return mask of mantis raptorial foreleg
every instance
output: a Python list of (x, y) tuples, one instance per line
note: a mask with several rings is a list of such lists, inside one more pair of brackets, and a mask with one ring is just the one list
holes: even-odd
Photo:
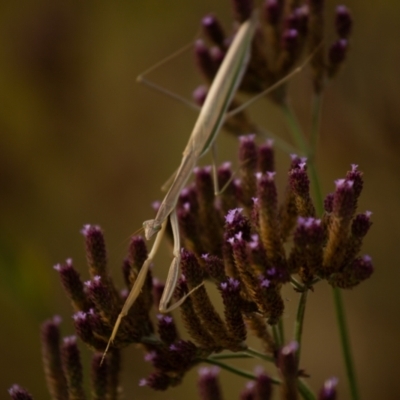
[(177, 220), (176, 209), (170, 214), (170, 220), (173, 236), (174, 244), (173, 255), (174, 257), (170, 266), (164, 289), (159, 305), (159, 311), (162, 313), (167, 313), (172, 311), (180, 306), (186, 299), (189, 296), (196, 290), (204, 284), (202, 283), (191, 290), (185, 295), (183, 296), (176, 302), (169, 307), (168, 308), (168, 304), (173, 296), (176, 285), (179, 278), (181, 255), (180, 236), (179, 231), (178, 218)]
[(178, 222), (176, 211), (177, 210), (173, 210), (170, 215), (170, 222), (172, 230), (174, 244), (173, 251), (173, 259), (171, 263), (162, 296), (160, 300), (159, 307), (159, 312), (166, 313), (171, 311), (177, 307), (168, 308), (168, 304), (172, 298), (179, 276), (180, 265), (181, 255), (181, 245)]
[(106, 348), (103, 355), (102, 362), (111, 344), (115, 338), (122, 320), (122, 318), (126, 316), (139, 295), (146, 279), (147, 274), (150, 266), (159, 247), (165, 231), (167, 223), (167, 219), (162, 225), (161, 229), (158, 233), (155, 240), (152, 248), (147, 258), (141, 268), (133, 285), (129, 294), (119, 314), (115, 323), (110, 337)]

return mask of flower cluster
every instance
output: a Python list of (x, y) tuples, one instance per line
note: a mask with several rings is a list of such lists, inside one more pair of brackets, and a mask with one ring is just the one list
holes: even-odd
[[(336, 7), (334, 25), (337, 37), (333, 43), (328, 44), (324, 36), (325, 23), (324, 18), (325, 9), (324, 2), (320, 0), (294, 1), (285, 2), (281, 0), (265, 0), (259, 13), (259, 24), (252, 44), (250, 61), (238, 90), (253, 97), (262, 94), (297, 68), (301, 68), (305, 53), (309, 55), (313, 78), (314, 93), (321, 94), (327, 81), (335, 77), (346, 58), (349, 46), (349, 39), (352, 32), (353, 19), (350, 11), (343, 5)], [(197, 67), (208, 84), (212, 82), (234, 36), (226, 34), (219, 20), (211, 13), (202, 19), (202, 29), (209, 45), (202, 38), (196, 41), (194, 51)], [(251, 121), (244, 112), (239, 112), (225, 122), (225, 128), (236, 134), (247, 132), (259, 132), (260, 128)], [(231, 0), (235, 22), (234, 30), (241, 23), (251, 17), (254, 7), (252, 0)], [(269, 98), (280, 105), (286, 102), (287, 84), (282, 84), (275, 90), (268, 92)], [(201, 85), (192, 93), (197, 104), (202, 105), (207, 95), (207, 85)], [(236, 98), (231, 105), (231, 109), (237, 109), (240, 103)]]
[[(281, 288), (290, 284), (296, 292), (305, 293), (323, 279), (335, 288), (352, 289), (373, 273), (371, 257), (360, 255), (363, 240), (371, 225), (371, 212), (357, 213), (357, 203), (363, 187), (363, 175), (354, 164), (343, 179), (335, 181), (335, 190), (325, 197), (323, 211), (316, 206), (310, 192), (309, 168), (313, 161), (296, 155), (291, 155), (284, 194), (278, 194), (272, 140), (258, 146), (254, 135), (239, 136), (238, 170), (234, 171), (230, 163), (224, 163), (217, 170), (216, 177), (221, 194), (215, 197), (212, 167), (197, 167), (194, 172), (194, 181), (181, 192), (177, 206), (177, 215), (182, 246), (180, 267), (183, 272), (174, 291), (175, 300), (186, 298), (179, 308), (186, 334), (179, 333), (172, 314), (153, 316), (158, 307), (165, 286), (149, 271), (139, 296), (122, 320), (109, 352), (103, 360), (102, 356), (125, 301), (148, 255), (146, 244), (141, 236), (132, 237), (126, 258), (120, 266), (126, 286), (121, 291), (116, 287), (109, 272), (104, 234), (99, 226), (87, 225), (81, 230), (85, 240), (89, 279), (84, 283), (70, 259), (54, 267), (60, 276), (62, 285), (75, 311), (73, 319), (77, 336), (94, 351), (91, 376), (93, 397), (97, 399), (117, 399), (120, 393), (118, 378), (121, 349), (131, 344), (140, 345), (145, 352), (145, 360), (153, 365), (154, 371), (139, 384), (161, 391), (179, 384), (190, 369), (203, 362), (220, 365), (218, 357), (222, 351), (248, 356), (255, 353), (247, 344), (248, 334), (260, 339), (262, 350), (257, 356), (276, 364), (279, 378), (273, 378), (260, 369), (248, 377), (253, 379), (240, 394), (242, 399), (271, 399), (273, 386), (279, 385), (283, 398), (296, 398), (298, 390), (305, 396), (306, 390), (299, 378), (307, 376), (299, 367), (298, 342), (282, 343), (277, 328), (285, 309)], [(325, 55), (323, 35), (323, 1), (310, 0), (306, 3), (266, 0), (260, 18), (260, 24), (253, 42), (250, 61), (240, 88), (243, 92), (257, 95), (283, 77), (298, 64), (306, 49), (312, 55), (313, 85), (317, 95), (322, 91), (325, 80), (334, 76), (345, 58), (352, 26), (351, 13), (343, 6), (337, 7), (335, 23), (338, 38)], [(52, 398), (86, 398), (82, 388), (83, 376), (75, 335), (61, 340), (58, 317), (43, 324), (42, 335), (43, 357), (48, 387)], [(213, 45), (209, 49), (202, 40), (195, 44), (197, 64), (208, 81), (212, 80), (232, 39), (224, 33), (216, 17), (209, 15), (202, 20), (204, 32)], [(223, 398), (217, 381), (218, 368), (200, 369), (199, 392), (203, 400)], [(225, 126), (236, 133), (259, 132), (242, 112), (227, 120)], [(240, 23), (249, 18), (253, 11), (251, 0), (234, 0), (235, 20)], [(328, 379), (318, 395), (320, 399), (336, 398), (337, 379)], [(215, 285), (223, 306), (223, 314), (218, 312), (207, 291), (209, 284)], [(12, 399), (27, 400), (33, 398), (25, 390), (15, 385), (9, 390)], [(286, 88), (282, 86), (270, 96), (278, 105), (286, 102)], [(196, 89), (195, 98), (200, 104), (204, 101), (207, 89)], [(172, 238), (169, 226), (165, 232)]]
[[(111, 363), (113, 374), (120, 349), (131, 343), (141, 344), (146, 353), (145, 359), (154, 365), (154, 372), (140, 383), (159, 390), (178, 384), (186, 372), (212, 354), (227, 350), (234, 352), (247, 350), (246, 337), (251, 333), (261, 340), (264, 351), (278, 361), (291, 349), (279, 348), (268, 327), (277, 323), (285, 310), (281, 292), (283, 285), (291, 281), (297, 291), (306, 290), (322, 279), (340, 288), (352, 288), (370, 276), (373, 270), (370, 257), (359, 255), (362, 241), (371, 224), (369, 212), (356, 214), (357, 201), (362, 189), (362, 174), (354, 164), (344, 178), (336, 181), (336, 190), (325, 198), (325, 213), (318, 219), (310, 195), (306, 160), (293, 155), (288, 172), (288, 183), (283, 199), (278, 201), (271, 141), (257, 147), (254, 135), (240, 137), (238, 178), (234, 179), (230, 165), (226, 162), (218, 170), (218, 183), (226, 190), (218, 197), (214, 197), (211, 167), (196, 168), (194, 182), (181, 193), (177, 211), (183, 245), (181, 263), (182, 273), (175, 294), (178, 299), (207, 279), (215, 284), (221, 296), (224, 309), (222, 317), (216, 310), (204, 284), (195, 290), (179, 308), (189, 340), (180, 338), (172, 315), (158, 315), (156, 327), (151, 317), (151, 310), (157, 306), (164, 286), (149, 274), (145, 285), (138, 299), (122, 322), (111, 352), (105, 359), (105, 366)], [(103, 352), (124, 300), (148, 254), (142, 237), (133, 237), (129, 247), (129, 254), (121, 265), (127, 288), (118, 292), (107, 270), (107, 258), (103, 232), (99, 227), (87, 225), (81, 230), (85, 238), (88, 265), (91, 279), (83, 284), (71, 260), (55, 266), (65, 290), (76, 312), (73, 317), (77, 336), (98, 353)], [(60, 348), (53, 332), (57, 323), (46, 323), (43, 329), (44, 356), (48, 383), (52, 394), (65, 389), (69, 382), (79, 382), (77, 376), (73, 379), (61, 371), (81, 367), (78, 362), (67, 361), (77, 357), (75, 338), (66, 338)], [(299, 373), (296, 363), (289, 368), (289, 382), (282, 387), (291, 388)], [(297, 273), (301, 281), (294, 280)], [(65, 376), (61, 381), (56, 376)]]

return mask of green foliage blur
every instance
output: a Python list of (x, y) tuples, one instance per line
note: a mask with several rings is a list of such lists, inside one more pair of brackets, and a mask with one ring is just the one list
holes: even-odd
[[(202, 17), (211, 11), (218, 15), (228, 29), (231, 23), (229, 1), (171, 0), (167, 2), (131, 1), (74, 1), (26, 0), (22, 2), (0, 1), (0, 305), (1, 325), (0, 356), (0, 398), (7, 398), (6, 390), (15, 382), (24, 386), (38, 399), (48, 399), (41, 367), (39, 329), (42, 321), (56, 314), (63, 316), (63, 334), (72, 335), (71, 311), (52, 266), (70, 257), (86, 279), (83, 241), (79, 231), (85, 223), (99, 224), (105, 231), (113, 275), (118, 279), (129, 236), (152, 214), (151, 201), (161, 198), (160, 187), (175, 169), (196, 117), (191, 110), (137, 84), (134, 80), (139, 73), (194, 39)], [(366, 2), (354, 0), (339, 3), (329, 0), (327, 4), (327, 29), (333, 39), (333, 12), (337, 4), (345, 4), (352, 10), (355, 23), (350, 53), (342, 71), (325, 92), (318, 163), (324, 195), (334, 189), (333, 181), (344, 176), (351, 163), (357, 163), (364, 172), (365, 186), (359, 206), (359, 211), (372, 210), (374, 224), (361, 251), (372, 256), (376, 271), (372, 278), (345, 296), (361, 395), (363, 399), (394, 399), (400, 391), (397, 362), (400, 358), (398, 339), (400, 332), (399, 301), (395, 296), (400, 278), (398, 245), (400, 221), (400, 116), (400, 54), (398, 45), (399, 1)], [(316, 390), (329, 376), (339, 376), (341, 400), (348, 397), (329, 287), (319, 285), (310, 300), (306, 315), (302, 366), (311, 376), (311, 385)], [(124, 385), (126, 398), (183, 398), (196, 392), (194, 370), (183, 385), (164, 395), (136, 385), (149, 371), (143, 364), (141, 351), (129, 350), (124, 357)], [(190, 99), (191, 91), (202, 81), (195, 70), (191, 55), (187, 54), (161, 67), (151, 78)], [(291, 98), (305, 129), (310, 126), (311, 86), (307, 69), (291, 83)], [(268, 102), (259, 102), (252, 109), (255, 122), (283, 136), (287, 134), (278, 110)], [(218, 140), (220, 161), (236, 159), (236, 140), (222, 133)], [(226, 398), (236, 398), (245, 382), (222, 373), (222, 383)], [(155, 268), (157, 276), (165, 277), (170, 249), (165, 244)], [(282, 180), (289, 162), (286, 154), (278, 153), (278, 174)], [(290, 291), (287, 303), (296, 299)]]

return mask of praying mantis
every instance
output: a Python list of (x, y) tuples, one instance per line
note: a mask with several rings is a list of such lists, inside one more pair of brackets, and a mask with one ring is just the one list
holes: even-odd
[[(202, 107), (188, 142), (183, 152), (181, 163), (175, 175), (172, 183), (162, 202), (154, 219), (148, 220), (143, 223), (145, 236), (147, 240), (157, 234), (154, 244), (136, 279), (130, 292), (118, 316), (104, 354), (105, 355), (115, 338), (123, 317), (127, 315), (129, 310), (139, 295), (143, 286), (151, 263), (158, 249), (169, 218), (171, 224), (174, 243), (172, 260), (159, 306), (159, 312), (166, 313), (180, 306), (191, 292), (168, 308), (168, 304), (172, 297), (179, 277), (180, 255), (180, 239), (176, 208), (179, 196), (190, 177), (200, 157), (206, 153), (212, 146), (227, 115), (228, 108), (240, 84), (247, 67), (250, 56), (251, 45), (258, 23), (258, 11), (253, 11), (252, 16), (241, 24), (210, 87), (205, 101)], [(277, 87), (302, 68), (300, 66), (262, 93), (254, 97), (251, 102)]]
[(156, 217), (143, 223), (146, 240), (157, 234), (153, 247), (144, 263), (116, 321), (104, 354), (114, 340), (123, 317), (127, 315), (128, 311), (138, 297), (143, 286), (151, 263), (158, 248), (167, 224), (168, 218), (170, 219), (174, 241), (173, 258), (159, 306), (160, 312), (167, 312), (179, 306), (184, 299), (168, 308), (168, 304), (173, 294), (179, 276), (180, 254), (180, 240), (177, 216), (175, 210), (179, 195), (190, 177), (200, 157), (208, 151), (213, 144), (224, 121), (227, 110), (237, 90), (247, 66), (250, 56), (251, 43), (258, 23), (258, 14), (255, 10), (250, 18), (241, 24), (214, 79), (183, 153), (182, 160), (174, 179), (159, 208)]

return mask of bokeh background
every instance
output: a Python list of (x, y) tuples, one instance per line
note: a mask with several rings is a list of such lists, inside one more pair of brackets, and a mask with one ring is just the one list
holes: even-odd
[[(161, 197), (159, 187), (175, 169), (196, 117), (191, 110), (135, 83), (136, 76), (150, 66), (192, 40), (198, 30), (201, 17), (213, 10), (230, 29), (231, 15), (229, 1), (204, 0), (156, 2), (142, 0), (120, 1), (85, 1), (26, 0), (21, 2), (0, 1), (0, 364), (0, 399), (7, 398), (7, 387), (19, 382), (39, 399), (48, 399), (41, 365), (39, 327), (42, 321), (56, 314), (63, 316), (62, 334), (72, 334), (71, 311), (52, 265), (71, 257), (83, 276), (87, 278), (81, 228), (86, 223), (100, 224), (105, 231), (112, 273), (117, 281), (130, 234), (152, 215), (151, 202)], [(363, 252), (372, 255), (376, 270), (372, 278), (354, 290), (344, 294), (362, 399), (396, 399), (400, 390), (398, 371), (400, 327), (398, 289), (400, 278), (399, 258), (400, 194), (400, 120), (399, 115), (400, 71), (398, 34), (400, 3), (393, 0), (374, 2), (348, 0), (344, 3), (352, 9), (355, 21), (351, 52), (342, 74), (327, 88), (324, 104), (318, 164), (324, 193), (332, 192), (334, 179), (343, 177), (351, 163), (358, 163), (365, 174), (365, 188), (360, 201), (360, 211), (373, 210), (373, 226), (365, 241)], [(316, 389), (330, 376), (339, 376), (341, 399), (348, 397), (329, 287), (321, 283), (310, 297), (306, 318), (302, 366), (311, 374), (310, 383)], [(150, 372), (139, 349), (129, 349), (124, 356), (123, 384), (126, 398), (181, 399), (196, 395), (194, 370), (189, 373), (183, 385), (162, 395), (137, 386), (138, 380)], [(187, 54), (163, 66), (151, 76), (155, 81), (188, 97), (201, 79), (194, 69), (191, 55)], [(309, 127), (310, 95), (309, 71), (305, 70), (291, 82), (291, 96), (302, 123)], [(268, 102), (260, 101), (250, 111), (259, 124), (287, 137), (279, 110)], [(222, 133), (218, 140), (220, 161), (236, 158), (236, 140)], [(222, 379), (225, 398), (235, 398), (246, 381), (223, 372)], [(170, 249), (166, 243), (156, 261), (156, 275), (163, 277), (169, 264)], [(283, 184), (289, 156), (278, 151), (278, 174)], [(326, 5), (328, 38), (332, 38), (332, 16), (337, 2), (329, 0)], [(286, 321), (289, 328), (294, 314), (295, 294), (288, 291)], [(88, 365), (88, 354), (85, 350), (84, 363)], [(246, 363), (251, 370), (255, 363)]]

